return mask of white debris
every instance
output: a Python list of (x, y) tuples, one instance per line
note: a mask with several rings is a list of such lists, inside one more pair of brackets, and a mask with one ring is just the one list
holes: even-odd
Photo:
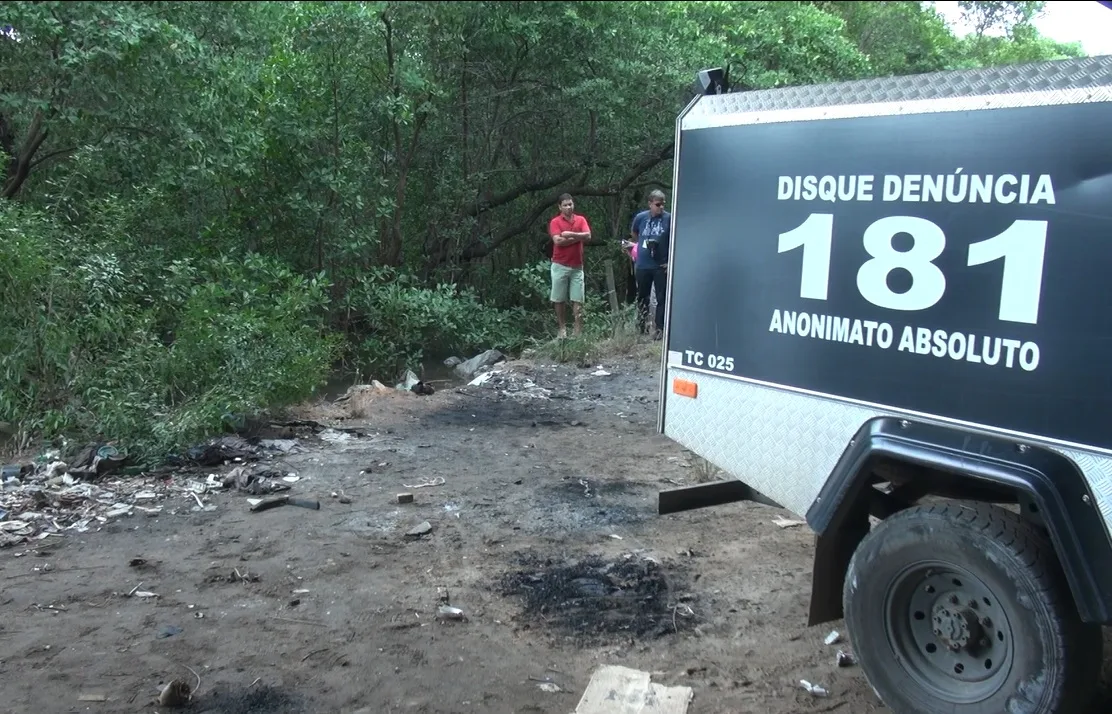
[[(184, 474), (163, 472), (156, 476), (146, 475), (126, 476), (114, 473), (85, 477), (80, 469), (72, 469), (51, 453), (34, 464), (4, 466), (3, 487), (0, 491), (0, 548), (62, 535), (68, 532), (87, 533), (112, 520), (140, 515), (151, 517), (167, 512), (172, 514), (189, 509), (213, 510), (215, 506), (201, 502), (199, 496), (223, 489), (236, 482), (212, 473), (206, 475), (204, 481), (195, 480)], [(292, 440), (272, 440), (272, 448), (283, 453), (293, 451), (298, 444)]]
[(800, 683), (803, 688), (815, 697), (828, 697), (828, 691), (822, 686), (813, 684), (805, 680), (800, 680)]
[(353, 438), (350, 433), (344, 432), (329, 428), (320, 432), (319, 438), (330, 443), (340, 443), (349, 441)]
[(476, 377), (468, 383), (468, 386), (472, 386), (476, 387), (484, 384), (491, 379), (494, 374), (493, 370), (483, 373)]

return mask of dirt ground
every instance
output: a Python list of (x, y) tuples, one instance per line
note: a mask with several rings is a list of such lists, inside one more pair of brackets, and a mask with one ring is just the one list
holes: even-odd
[[(804, 528), (778, 528), (772, 520), (793, 514), (748, 502), (668, 516), (656, 515), (657, 491), (708, 477), (692, 455), (654, 432), (659, 361), (619, 360), (583, 368), (515, 363), (512, 378), (500, 374), (478, 387), (447, 387), (430, 396), (370, 391), (338, 406), (318, 405), (301, 416), (342, 425), (362, 433), (297, 430), (302, 449), (268, 465), (300, 476), (288, 495), (320, 500), (319, 511), (287, 506), (253, 514), (244, 494), (230, 490), (204, 496), (216, 510), (193, 509), (187, 495), (157, 516), (138, 515), (112, 521), (99, 530), (0, 550), (0, 709), (12, 713), (172, 711), (154, 706), (161, 685), (175, 677), (200, 687), (189, 711), (228, 714), (464, 712), (569, 714), (597, 665), (620, 664), (653, 672), (655, 682), (693, 687), (692, 714), (734, 712), (865, 714), (884, 711), (857, 667), (837, 668), (835, 654), (853, 643), (826, 646), (823, 638), (842, 622), (806, 628), (813, 536)], [(800, 688), (801, 678), (825, 686), (830, 695), (819, 699)], [(1094, 713), (1112, 705), (1111, 668), (1106, 666), (1104, 697)], [(463, 619), (437, 619), (444, 600), (463, 612)], [(426, 521), (432, 530), (422, 535), (405, 534)], [(397, 504), (399, 492), (414, 493), (414, 503)], [(222, 477), (231, 465), (199, 470)], [(126, 597), (136, 587), (159, 597)]]

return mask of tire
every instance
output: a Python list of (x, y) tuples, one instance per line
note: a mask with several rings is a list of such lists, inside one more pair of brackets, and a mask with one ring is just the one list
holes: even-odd
[(846, 622), (861, 668), (880, 699), (897, 714), (1084, 714), (1100, 678), (1103, 642), (1101, 627), (1080, 622), (1052, 545), (1043, 534), (1011, 512), (987, 504), (955, 503), (909, 508), (881, 522), (863, 539), (850, 562), (842, 595)]

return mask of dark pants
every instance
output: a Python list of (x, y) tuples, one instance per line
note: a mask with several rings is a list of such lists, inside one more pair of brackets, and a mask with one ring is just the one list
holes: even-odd
[(654, 287), (656, 292), (655, 328), (663, 331), (665, 311), (666, 271), (660, 268), (645, 269), (639, 268), (634, 271), (637, 289), (638, 319), (639, 328), (644, 329), (647, 321), (651, 295)]

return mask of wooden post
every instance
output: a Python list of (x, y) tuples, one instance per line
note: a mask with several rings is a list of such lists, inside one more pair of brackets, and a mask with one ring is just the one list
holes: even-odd
[(619, 303), (616, 291), (616, 283), (615, 279), (613, 261), (609, 259), (605, 261), (606, 280), (608, 292), (608, 296), (612, 312), (615, 316), (620, 312)]

